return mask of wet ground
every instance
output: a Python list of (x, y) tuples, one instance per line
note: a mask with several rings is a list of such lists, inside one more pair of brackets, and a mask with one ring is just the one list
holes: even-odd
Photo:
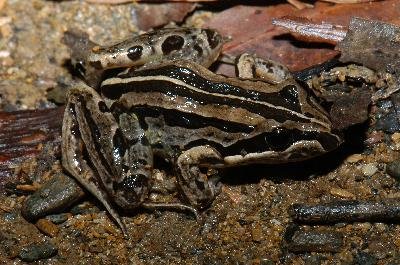
[[(30, 193), (29, 188), (20, 186), (4, 191), (0, 196), (0, 262), (7, 264), (20, 264), (44, 258), (36, 264), (257, 264), (400, 264), (400, 226), (390, 223), (341, 223), (333, 225), (301, 226), (294, 224), (288, 212), (293, 203), (323, 203), (335, 200), (366, 200), (377, 201), (389, 198), (400, 200), (400, 191), (397, 179), (385, 173), (387, 164), (399, 158), (400, 138), (398, 134), (376, 134), (368, 130), (367, 125), (350, 132), (347, 143), (337, 151), (322, 158), (304, 163), (282, 166), (253, 166), (224, 172), (222, 192), (211, 206), (202, 214), (204, 221), (198, 222), (188, 213), (163, 211), (151, 212), (140, 210), (124, 218), (131, 238), (125, 239), (103, 208), (90, 196), (61, 214), (35, 224), (27, 222), (20, 214), (23, 202)], [(10, 111), (28, 109), (56, 107), (49, 99), (60, 102), (64, 91), (74, 82), (67, 67), (69, 55), (68, 48), (61, 43), (63, 32), (68, 28), (77, 28), (88, 32), (91, 38), (101, 43), (106, 43), (127, 37), (138, 30), (134, 24), (137, 4), (114, 6), (91, 5), (81, 1), (34, 1), (9, 0), (0, 11), (0, 105), (2, 110)], [(56, 151), (54, 160), (42, 157), (21, 166), (18, 175), (41, 184), (61, 171)], [(293, 229), (310, 230), (332, 235), (327, 241), (325, 250), (314, 251), (292, 248), (288, 236)], [(371, 145), (362, 144), (367, 138)]]

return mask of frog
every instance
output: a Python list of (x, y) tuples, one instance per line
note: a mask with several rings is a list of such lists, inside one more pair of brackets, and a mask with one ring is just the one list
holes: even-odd
[[(284, 66), (271, 60), (261, 59), (249, 54), (239, 55), (236, 62), (238, 77), (228, 77), (213, 73), (208, 67), (218, 58), (225, 40), (217, 31), (211, 29), (179, 28), (153, 31), (108, 47), (91, 47), (84, 56), (76, 60), (89, 81), (72, 87), (68, 92), (62, 131), (62, 166), (70, 174), (101, 202), (125, 234), (127, 229), (118, 212), (119, 208), (130, 211), (140, 207), (155, 207), (189, 209), (197, 215), (197, 211), (208, 207), (220, 191), (219, 169), (255, 164), (282, 164), (309, 159), (337, 148), (342, 142), (341, 136), (332, 130), (329, 116), (307, 89), (295, 80)], [(184, 203), (158, 203), (149, 201), (149, 195), (154, 184), (153, 174), (155, 157), (163, 159), (172, 165), (176, 176), (177, 187)], [(119, 72), (99, 81), (99, 74), (114, 68), (120, 68)]]

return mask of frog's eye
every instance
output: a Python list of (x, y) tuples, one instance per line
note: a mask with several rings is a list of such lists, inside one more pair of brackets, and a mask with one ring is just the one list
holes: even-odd
[(135, 45), (137, 46), (130, 47), (127, 51), (127, 57), (133, 61), (136, 61), (140, 59), (142, 55), (143, 49), (143, 47), (139, 45)]
[(116, 195), (116, 202), (120, 207), (125, 208), (134, 208), (138, 205), (143, 202), (144, 198), (146, 198), (148, 193), (148, 178), (144, 175), (140, 174), (131, 175), (125, 176), (123, 180), (120, 183), (114, 182), (113, 188)]

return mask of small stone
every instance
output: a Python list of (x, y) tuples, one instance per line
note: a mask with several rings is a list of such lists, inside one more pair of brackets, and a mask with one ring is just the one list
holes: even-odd
[(46, 183), (38, 190), (27, 199), (24, 201), (21, 212), (25, 219), (32, 221), (34, 221), (49, 214), (59, 212), (73, 204), (84, 196), (84, 192), (80, 186), (75, 180), (63, 174), (57, 174)]
[(251, 227), (251, 231), (252, 239), (254, 242), (261, 242), (263, 239), (262, 228), (260, 224), (258, 223), (253, 223)]
[(400, 180), (400, 160), (395, 160), (387, 164), (386, 169), (386, 173), (390, 175), (392, 177), (397, 180)]
[(267, 258), (261, 258), (260, 261), (260, 265), (272, 265), (276, 263), (271, 260)]
[(331, 194), (335, 196), (337, 196), (343, 198), (355, 198), (355, 195), (348, 191), (340, 188), (332, 188), (330, 191)]
[(305, 231), (299, 230), (295, 231), (292, 237), (287, 239), (288, 247), (290, 251), (299, 253), (300, 252), (339, 252), (343, 245), (343, 234), (336, 232), (323, 231), (313, 230)]
[(69, 213), (62, 213), (60, 214), (49, 215), (45, 217), (45, 218), (49, 220), (53, 223), (56, 224), (60, 224), (68, 220), (72, 215)]
[(49, 220), (47, 219), (39, 219), (35, 224), (38, 229), (43, 233), (51, 237), (55, 237), (58, 233), (59, 232), (59, 228)]
[(400, 133), (398, 132), (396, 132), (391, 135), (391, 139), (393, 143), (392, 145), (392, 149), (396, 150), (400, 150)]
[(31, 244), (23, 248), (22, 249), (19, 254), (19, 258), (24, 261), (29, 262), (35, 261), (41, 259), (46, 259), (52, 257), (56, 255), (58, 251), (58, 248), (51, 243), (49, 242), (46, 242), (42, 243), (37, 243)]
[(364, 165), (361, 167), (362, 173), (365, 175), (363, 176), (367, 176), (369, 177), (373, 175), (377, 172), (378, 169), (376, 163), (370, 163), (368, 164)]
[(74, 215), (89, 215), (93, 213), (99, 212), (99, 209), (95, 206), (86, 202), (73, 206), (70, 210), (71, 214)]
[(397, 145), (400, 144), (400, 133), (398, 132), (396, 132), (391, 135), (391, 139), (394, 143), (395, 144)]
[(17, 214), (15, 213), (4, 213), (3, 216), (4, 220), (10, 222), (15, 221), (17, 218)]
[(346, 158), (346, 161), (350, 163), (356, 163), (362, 160), (363, 158), (364, 157), (360, 154), (354, 154)]
[(377, 258), (372, 255), (368, 253), (362, 252), (357, 252), (354, 258), (354, 264), (372, 265), (378, 264), (377, 263)]
[(367, 233), (372, 227), (372, 224), (368, 222), (358, 222), (354, 223), (352, 228), (349, 229), (359, 230), (363, 233)]
[(393, 192), (395, 193), (391, 193), (387, 194), (387, 198), (390, 199), (400, 199), (400, 192)]

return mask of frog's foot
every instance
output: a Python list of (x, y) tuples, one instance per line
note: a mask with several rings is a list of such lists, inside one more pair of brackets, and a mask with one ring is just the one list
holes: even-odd
[(196, 208), (203, 208), (212, 203), (219, 190), (219, 176), (212, 175), (210, 178), (208, 173), (203, 173), (201, 169), (203, 167), (207, 168), (210, 167), (219, 167), (223, 166), (223, 159), (217, 150), (209, 146), (197, 146), (185, 151), (178, 157), (176, 165), (177, 165), (177, 179), (178, 185), (185, 197), (192, 206)]
[(237, 65), (238, 77), (244, 79), (262, 79), (262, 80), (272, 84), (278, 84), (292, 77), (290, 72), (287, 67), (275, 61), (268, 59), (263, 59), (244, 53), (237, 58)]

